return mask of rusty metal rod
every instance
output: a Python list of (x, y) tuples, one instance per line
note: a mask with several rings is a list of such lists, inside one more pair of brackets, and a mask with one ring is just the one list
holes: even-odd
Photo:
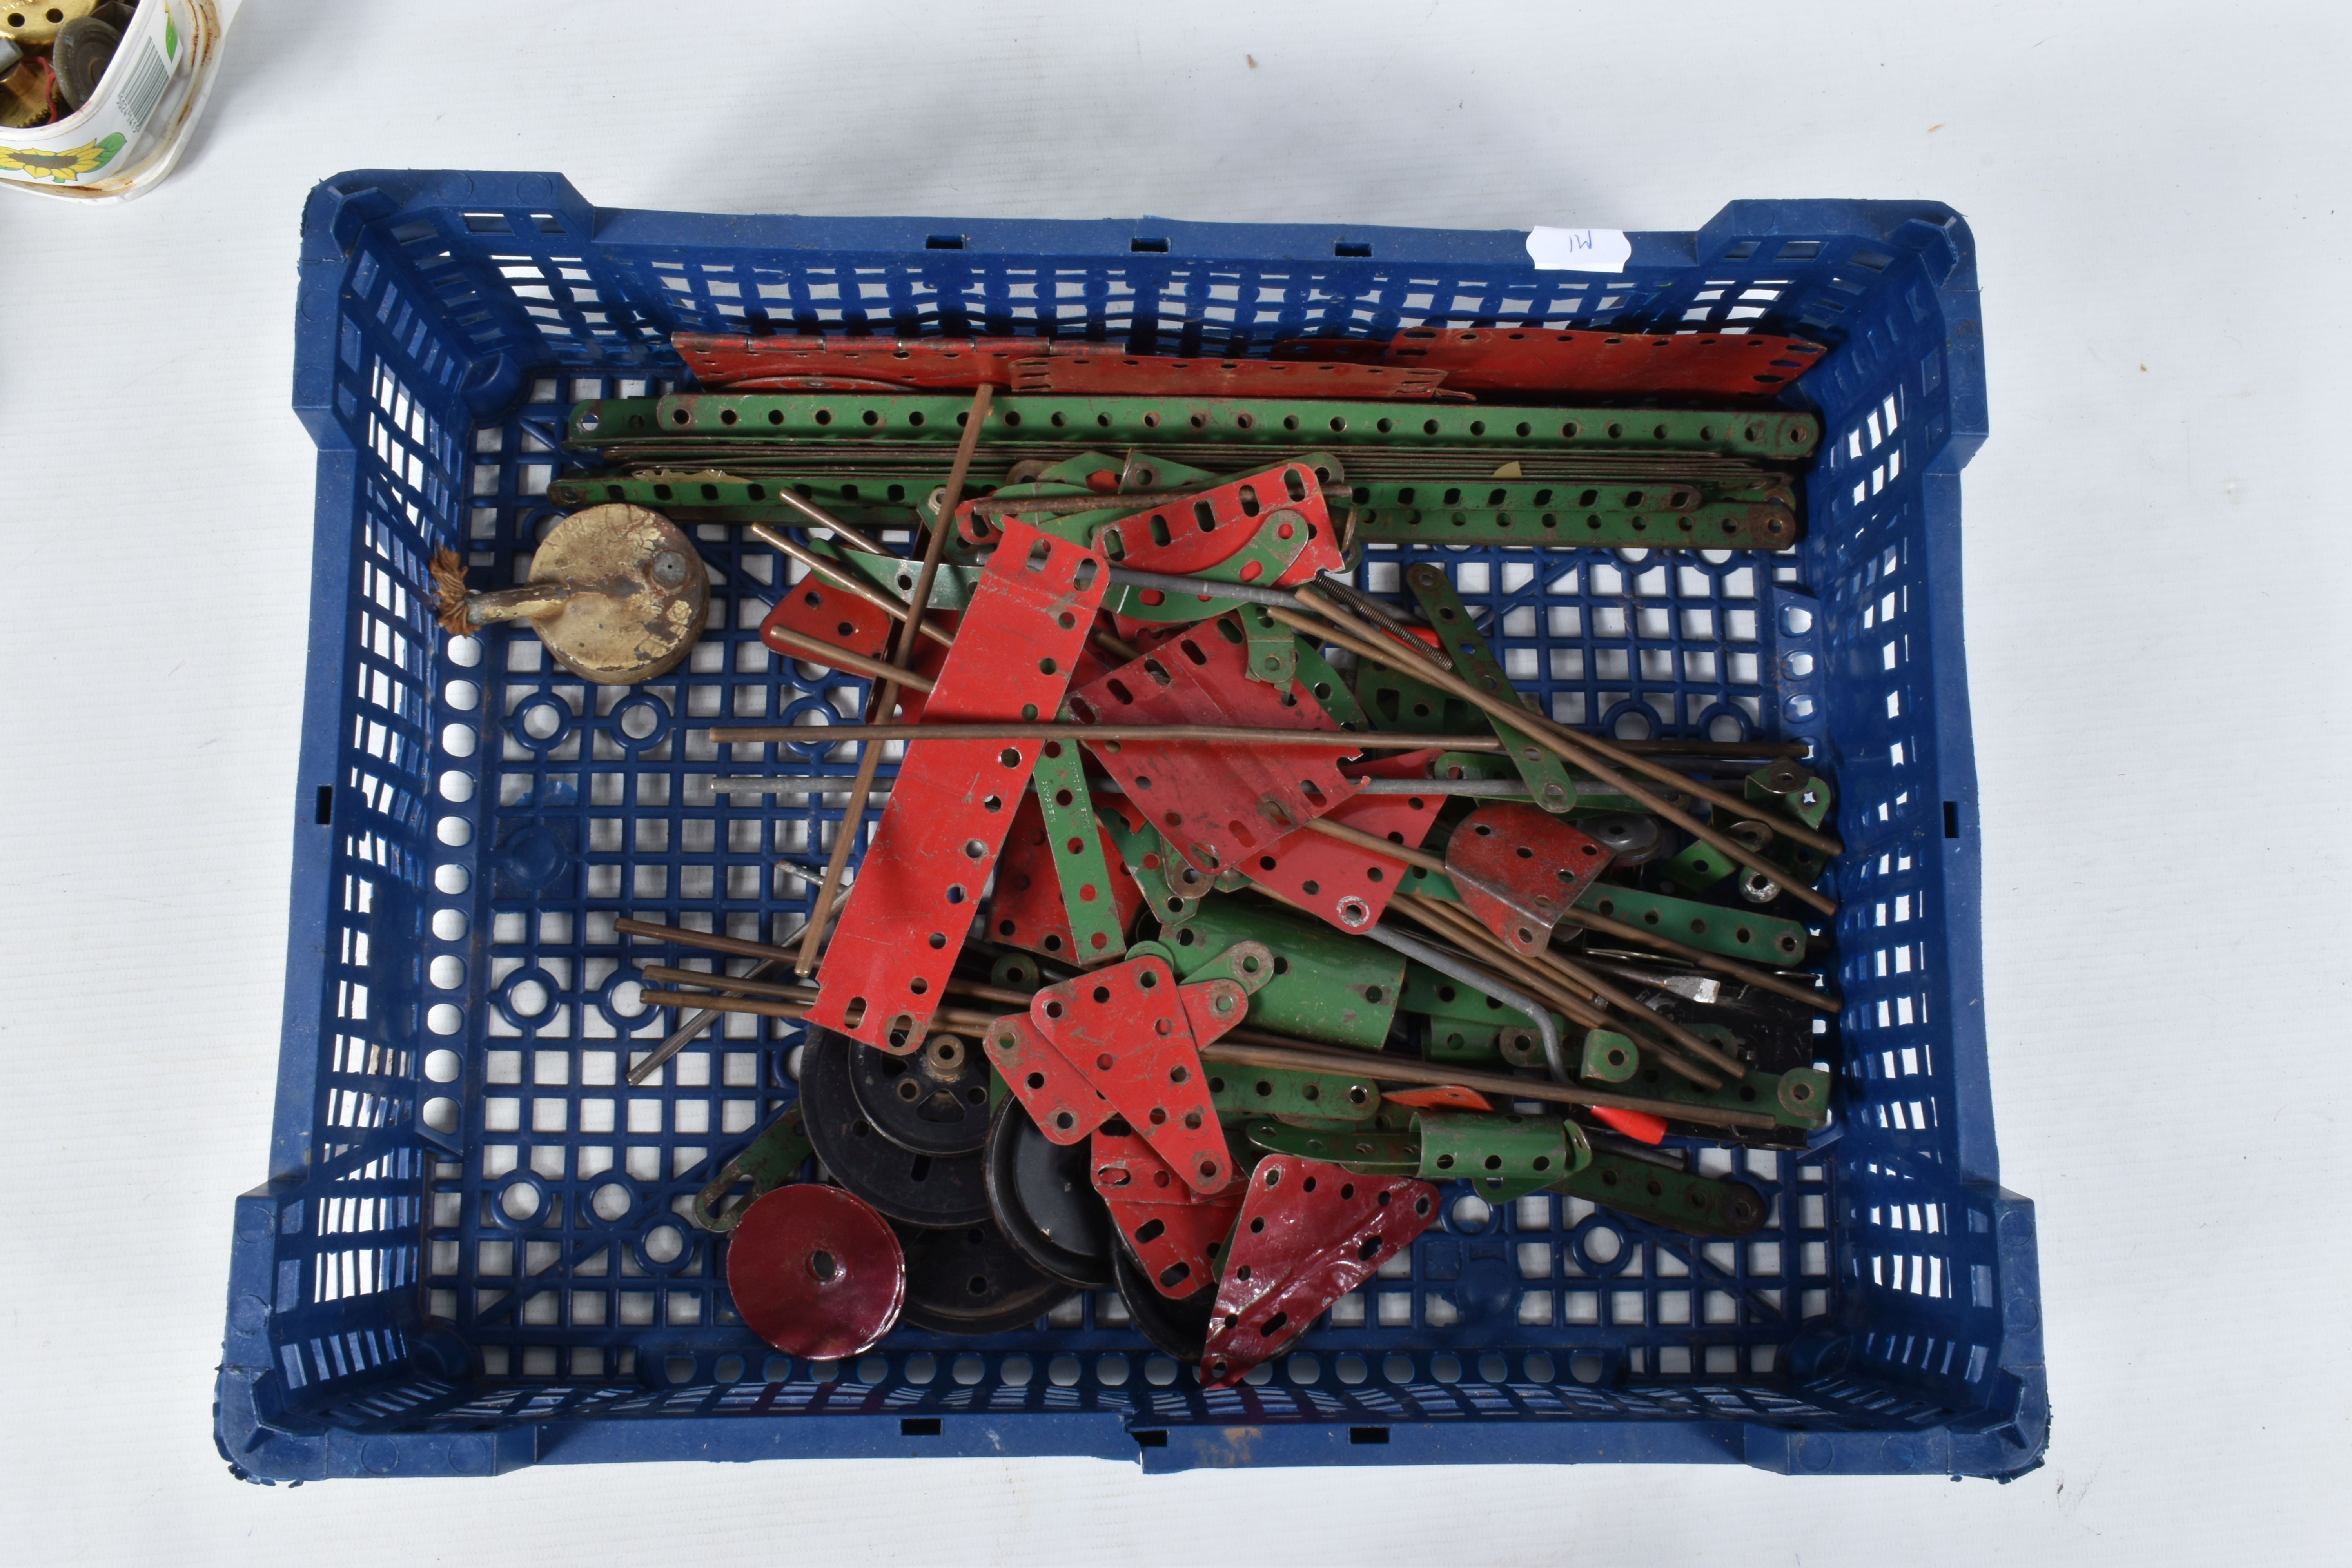
[[(641, 993), (641, 1000), (655, 1006), (694, 1006), (714, 1011), (793, 1020), (804, 1018), (814, 1003), (771, 1001), (750, 997), (719, 996), (704, 994), (646, 990)], [(931, 1024), (959, 1029), (983, 1030), (1002, 1016), (961, 1009), (940, 1008), (931, 1016)]]
[[(701, 1010), (686, 1017), (657, 1047), (626, 1074), (626, 1081), (631, 1088), (640, 1087), (689, 1043), (721, 1016), (716, 1011)], [(741, 977), (725, 977), (730, 984), (763, 981), (769, 974), (779, 972), (790, 963), (788, 953), (760, 961)]]
[[(821, 886), (817, 890), (795, 968), (804, 977), (815, 969), (817, 953), (833, 914), (837, 891), (863, 823), (883, 748), (877, 744), (864, 746), (852, 798), (845, 811)], [(965, 482), (994, 389), (984, 383), (977, 388), (947, 480), (939, 519), (929, 533), (921, 566), (908, 603), (927, 608), (951, 523), (950, 518)], [(891, 661), (900, 673), (908, 670), (925, 616), (918, 614), (902, 622)], [(900, 682), (885, 679), (877, 689), (873, 711), (886, 720), (895, 711)]]
[[(1722, 810), (1742, 816), (1753, 814), (1755, 806), (1745, 800), (1687, 779), (1634, 752), (1620, 750), (1612, 740), (1566, 727), (1544, 714), (1535, 714), (1531, 724), (1510, 716), (1509, 721), (1524, 731), (1540, 730), (1562, 737), (1587, 752), (1660, 782), (1682, 788)], [(1843, 852), (1843, 842), (1791, 817), (1773, 823), (1781, 836), (1832, 857)], [(1332, 608), (1328, 599), (1320, 600), (1310, 592), (1301, 601), (1318, 610)], [(1476, 689), (1465, 684), (1464, 696)], [(1787, 877), (1774, 879), (1787, 886)]]
[[(667, 942), (740, 957), (755, 958), (772, 963), (791, 963), (796, 956), (795, 949), (625, 917), (615, 921), (619, 934)], [(946, 984), (946, 990), (984, 1000), (1003, 1002), (1015, 1006), (1027, 1006), (1030, 994), (951, 977)], [(739, 977), (701, 974), (692, 971), (673, 971), (663, 978), (694, 977), (688, 983), (730, 988)], [(640, 965), (647, 973), (659, 966)]]
[(1309, 1046), (1263, 1044), (1274, 1038), (1247, 1029), (1234, 1029), (1218, 1042), (1201, 1047), (1202, 1060), (1237, 1066), (1347, 1074), (1381, 1080), (1433, 1086), (1457, 1086), (1509, 1099), (1638, 1111), (1681, 1122), (1768, 1130), (1776, 1125), (1770, 1115), (1656, 1100), (1549, 1081), (1441, 1066), (1381, 1053), (1327, 1050)]
[(715, 743), (840, 743), (847, 742), (931, 739), (1006, 741), (1069, 739), (1086, 742), (1143, 742), (1317, 746), (1345, 751), (1501, 750), (1501, 743), (1495, 736), (1435, 736), (1318, 730), (1261, 730), (1245, 727), (1195, 724), (1164, 725), (1098, 725), (1009, 721), (991, 723), (715, 727), (710, 733)]
[(1776, 867), (1712, 827), (1626, 779), (1584, 742), (1591, 739), (1556, 724), (1519, 704), (1485, 691), (1457, 675), (1423, 663), (1412, 668), (1404, 656), (1384, 650), (1365, 635), (1370, 628), (1345, 611), (1302, 587), (1300, 597), (1333, 624), (1328, 625), (1280, 609), (1267, 609), (1266, 614), (1277, 621), (1451, 692), (1530, 737), (1556, 755), (1630, 796), (1647, 801), (1653, 811), (1741, 864), (1769, 876), (1792, 895), (1824, 914), (1834, 915), (1838, 905), (1783, 868)]
[(1447, 866), (1443, 858), (1427, 851), (1400, 843), (1322, 817), (1309, 818), (1304, 826), (1323, 835), (1368, 851), (1436, 873), (1444, 874)]
[(776, 487), (776, 498), (803, 514), (812, 525), (830, 530), (838, 537), (866, 553), (880, 555), (896, 554), (858, 530), (840, 521), (798, 494), (788, 485)]
[(1087, 496), (1007, 498), (996, 494), (974, 499), (971, 504), (976, 511), (997, 515), (1062, 515), (1098, 510), (1139, 511), (1191, 500), (1196, 490), (1138, 492), (1099, 492)]
[(781, 626), (768, 627), (763, 635), (772, 643), (787, 643), (802, 652), (794, 655), (833, 668), (866, 677), (883, 683), (881, 689), (895, 707), (898, 689), (906, 689), (928, 695), (937, 684), (930, 678), (846, 650)]
[[(892, 599), (822, 556), (764, 524), (751, 524), (749, 532), (801, 563), (829, 585), (848, 594), (902, 623), (909, 616), (905, 603)], [(943, 645), (952, 645), (952, 634), (925, 618), (921, 623), (921, 634)], [(794, 584), (786, 584), (782, 592), (790, 593)]]

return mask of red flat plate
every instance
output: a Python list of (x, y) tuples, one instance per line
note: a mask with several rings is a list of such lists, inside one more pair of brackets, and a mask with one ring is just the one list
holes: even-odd
[(838, 1188), (803, 1184), (782, 1186), (757, 1199), (745, 1212), (728, 1241), (726, 1271), (729, 1292), (747, 1328), (781, 1352), (813, 1360), (836, 1360), (862, 1353), (887, 1334), (898, 1319), (906, 1290), (903, 1249), (888, 1224), (865, 1202)]
[(818, 662), (807, 650), (773, 638), (771, 634), (778, 626), (814, 640), (877, 660), (887, 656), (897, 623), (877, 607), (809, 576), (787, 588), (761, 623), (761, 637), (774, 651), (788, 658)]
[(1201, 1376), (1208, 1387), (1232, 1386), (1250, 1370), (1276, 1353), (1438, 1219), (1439, 1192), (1429, 1184), (1411, 1178), (1368, 1176), (1295, 1156), (1267, 1155), (1252, 1174), (1213, 1310)]
[(1092, 1146), (1092, 1183), (1158, 1292), (1173, 1300), (1189, 1297), (1215, 1277), (1217, 1260), (1230, 1238), (1244, 1194), (1239, 1180), (1213, 1194), (1196, 1194), (1139, 1136), (1097, 1131)]
[(1086, 1138), (1113, 1114), (1113, 1107), (1025, 1015), (1013, 1015), (996, 1019), (983, 1034), (982, 1045), (992, 1064), (1044, 1135), (1054, 1143), (1068, 1145)]
[(1038, 991), (1031, 1002), (1030, 1021), (1193, 1190), (1209, 1194), (1232, 1183), (1231, 1159), (1207, 1086), (1177, 978), (1166, 960), (1146, 954)]
[[(1071, 960), (1075, 948), (1057, 868), (1047, 836), (1041, 807), (1034, 792), (1024, 792), (1001, 855), (988, 910), (988, 929), (992, 940), (1066, 962)], [(1097, 824), (1109, 868), (1110, 890), (1121, 931), (1130, 931), (1144, 901), (1140, 889), (1124, 868), (1117, 846)]]
[[(920, 1047), (1037, 756), (1038, 742), (917, 741), (908, 749), (821, 965), (811, 1022), (901, 1055)], [(1097, 553), (1013, 521), (980, 578), (923, 715), (927, 722), (1049, 719), (1055, 711), (1108, 578)]]
[(1071, 711), (1084, 723), (1235, 725), (1262, 729), (1329, 729), (1337, 741), (1332, 749), (1298, 745), (1255, 748), (1151, 742), (1085, 742), (1178, 854), (1212, 876), (1223, 865), (1244, 867), (1281, 837), (1359, 793), (1361, 784), (1340, 773), (1337, 763), (1356, 752), (1349, 737), (1297, 684), (1282, 689), (1247, 679), (1244, 649), (1220, 634), (1221, 622), (1194, 627), (1070, 696)]
[(1821, 359), (1823, 346), (1802, 339), (1757, 334), (1691, 333), (1643, 335), (1582, 330), (1409, 328), (1385, 343), (1328, 338), (1295, 339), (1275, 344), (1272, 353), (1276, 363), (1328, 360), (1443, 371), (1446, 390), (1477, 393), (1531, 393), (1600, 397), (1666, 395), (1746, 398), (1771, 397)]
[(1548, 948), (1553, 927), (1610, 863), (1612, 851), (1557, 817), (1530, 805), (1508, 803), (1482, 805), (1458, 826), (1447, 843), (1447, 870), (1466, 910), (1517, 951), (1532, 955)]
[[(1307, 827), (1283, 837), (1240, 865), (1246, 876), (1345, 931), (1359, 932), (1379, 920), (1410, 868), (1402, 859), (1381, 855)], [(1360, 794), (1326, 814), (1327, 819), (1383, 838), (1401, 833), (1403, 843), (1418, 848), (1433, 826), (1444, 797)]]

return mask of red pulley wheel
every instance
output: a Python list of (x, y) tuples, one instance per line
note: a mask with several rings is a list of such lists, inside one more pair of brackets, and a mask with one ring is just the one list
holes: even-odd
[(860, 1353), (879, 1341), (898, 1321), (905, 1295), (905, 1266), (901, 1244), (887, 1222), (868, 1204), (840, 1189), (814, 1184), (780, 1186), (753, 1203), (731, 1235), (727, 1259), (727, 1281), (738, 1312), (751, 1330), (781, 1352), (812, 1360), (835, 1360)]

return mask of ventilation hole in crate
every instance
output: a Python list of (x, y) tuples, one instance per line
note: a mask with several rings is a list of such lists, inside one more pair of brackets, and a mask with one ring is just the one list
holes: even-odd
[(420, 1119), (425, 1127), (435, 1131), (446, 1134), (455, 1133), (458, 1125), (459, 1109), (456, 1100), (446, 1098), (436, 1098), (426, 1101), (420, 1112)]
[(1570, 1362), (1570, 1375), (1579, 1383), (1589, 1385), (1598, 1384), (1605, 1373), (1605, 1363), (1601, 1355), (1591, 1352), (1578, 1352), (1571, 1356)]
[(683, 1253), (685, 1247), (683, 1236), (675, 1226), (664, 1225), (656, 1226), (646, 1234), (640, 1245), (646, 1258), (657, 1265), (665, 1265), (676, 1261)]
[(464, 1015), (455, 1005), (436, 1004), (426, 1012), (426, 1026), (435, 1035), (446, 1036), (456, 1035), (463, 1028)]
[(436, 1048), (426, 1055), (424, 1063), (425, 1077), (429, 1081), (436, 1083), (447, 1083), (456, 1081), (462, 1072), (462, 1060), (456, 1052), (444, 1048)]

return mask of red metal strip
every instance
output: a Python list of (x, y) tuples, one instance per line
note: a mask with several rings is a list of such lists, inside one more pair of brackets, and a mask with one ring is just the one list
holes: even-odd
[(1334, 1165), (1287, 1155), (1269, 1155), (1259, 1162), (1250, 1180), (1213, 1307), (1201, 1374), (1208, 1387), (1229, 1386), (1276, 1352), (1438, 1219), (1439, 1192), (1429, 1184), (1410, 1178), (1359, 1175)]
[(1209, 1091), (1176, 977), (1166, 961), (1149, 953), (1038, 991), (1031, 1003), (1030, 1021), (1194, 1190), (1212, 1194), (1231, 1184), (1231, 1160)]
[[(992, 940), (1062, 961), (1072, 961), (1075, 948), (1059, 877), (1040, 805), (1034, 793), (1024, 793), (997, 866), (995, 883), (989, 901), (988, 928)], [(1109, 868), (1109, 889), (1122, 932), (1130, 930), (1145, 901), (1141, 889), (1125, 869), (1116, 845), (1097, 824)]]
[(1383, 343), (1328, 338), (1302, 338), (1276, 343), (1272, 352), (1276, 362), (1339, 360), (1399, 367), (1416, 366), (1443, 371), (1447, 391), (1522, 393), (1601, 397), (1664, 395), (1735, 398), (1769, 398), (1821, 360), (1823, 346), (1802, 339), (1766, 335), (1708, 333), (1636, 335), (1582, 330), (1410, 328)]
[(1339, 363), (1304, 363), (1252, 359), (1206, 360), (1123, 354), (1093, 347), (1076, 349), (1056, 347), (1048, 355), (1019, 361), (1013, 365), (1012, 387), (1016, 394), (1096, 396), (1162, 396), (1392, 401), (1428, 401), (1446, 380), (1445, 372), (1417, 366)]
[[(1039, 742), (918, 741), (910, 745), (819, 971), (820, 994), (810, 1021), (883, 1048), (903, 1053), (919, 1048), (969, 930), (974, 911), (1035, 760)], [(1108, 580), (1097, 553), (1014, 522), (982, 573), (924, 713), (928, 722), (1034, 720), (1055, 714)]]
[(1091, 1154), (1092, 1182), (1118, 1228), (1160, 1293), (1175, 1300), (1192, 1295), (1215, 1277), (1218, 1260), (1229, 1242), (1245, 1190), (1239, 1178), (1214, 1194), (1197, 1194), (1139, 1136), (1105, 1130), (1095, 1133)]
[(996, 1019), (983, 1036), (983, 1048), (1001, 1076), (1049, 1142), (1070, 1145), (1091, 1134), (1114, 1113), (1112, 1106), (1025, 1015), (1013, 1015)]
[(1455, 829), (1446, 847), (1447, 871), (1465, 908), (1516, 951), (1531, 955), (1547, 950), (1554, 926), (1609, 865), (1612, 851), (1560, 819), (1527, 804), (1494, 804), (1477, 809)]
[(1188, 631), (1070, 696), (1070, 710), (1084, 723), (1204, 723), (1251, 727), (1330, 729), (1337, 743), (1330, 749), (1286, 746), (1277, 751), (1163, 742), (1086, 742), (1178, 854), (1213, 876), (1223, 866), (1244, 867), (1280, 837), (1359, 793), (1361, 784), (1339, 772), (1339, 761), (1355, 755), (1350, 740), (1309, 696), (1247, 679), (1244, 648), (1222, 634), (1240, 630), (1223, 619)]

